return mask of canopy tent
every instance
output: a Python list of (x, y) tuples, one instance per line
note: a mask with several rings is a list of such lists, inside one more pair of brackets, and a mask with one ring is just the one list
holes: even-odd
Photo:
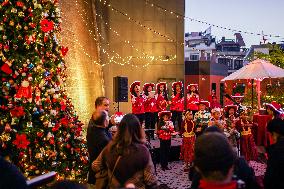
[(257, 85), (258, 103), (258, 108), (260, 108), (260, 81), (261, 81), (266, 78), (280, 78), (284, 77), (284, 69), (281, 68), (276, 66), (265, 60), (260, 59), (256, 59), (240, 69), (221, 80), (222, 81), (234, 80), (247, 79), (251, 79), (255, 80)]

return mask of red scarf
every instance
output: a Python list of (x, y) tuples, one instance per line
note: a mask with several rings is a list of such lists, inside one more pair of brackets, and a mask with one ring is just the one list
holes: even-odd
[(200, 180), (200, 183), (199, 188), (202, 189), (237, 189), (237, 184), (235, 181), (229, 182), (231, 183), (221, 184), (212, 182), (208, 182), (204, 180)]

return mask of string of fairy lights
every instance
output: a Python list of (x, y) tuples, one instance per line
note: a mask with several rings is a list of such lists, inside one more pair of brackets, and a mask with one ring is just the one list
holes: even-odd
[(176, 40), (165, 34), (163, 34), (160, 32), (146, 25), (145, 25), (140, 21), (136, 20), (132, 17), (131, 17), (126, 13), (122, 11), (119, 10), (106, 1), (104, 0), (105, 1), (101, 0), (98, 0), (98, 2), (99, 2), (103, 5), (107, 7), (112, 11), (117, 13), (125, 17), (129, 20), (132, 21), (142, 28), (144, 28), (160, 36), (161, 37), (162, 37), (171, 42), (176, 42)]
[(245, 31), (238, 29), (233, 29), (229, 27), (222, 26), (210, 23), (209, 22), (200, 20), (186, 16), (171, 10), (165, 8), (155, 3), (154, 3), (150, 0), (142, 0), (146, 3), (145, 4), (158, 9), (159, 10), (160, 10), (163, 12), (169, 13), (169, 14), (174, 16), (179, 19), (182, 19), (187, 20), (204, 24), (210, 26), (218, 28), (229, 31), (233, 32), (237, 32), (247, 34), (261, 36), (268, 37), (279, 38), (283, 37), (281, 35), (267, 34), (259, 33), (255, 32)]
[[(142, 65), (142, 67), (146, 67), (147, 66), (153, 61), (170, 61), (176, 59), (176, 55), (168, 55), (165, 60), (165, 56), (150, 56), (143, 52), (141, 52), (144, 56), (138, 57), (128, 56), (124, 58), (129, 60), (125, 61), (117, 52), (113, 51), (111, 51), (117, 55), (111, 57), (108, 52), (107, 50), (103, 49), (101, 45), (99, 45), (103, 52), (104, 53), (106, 54), (111, 61), (109, 62), (113, 62), (117, 64), (123, 65), (128, 64), (128, 65), (131, 63), (129, 63), (132, 58), (141, 59), (150, 59), (150, 62), (146, 63), (147, 64)], [(94, 40), (98, 42), (98, 40), (92, 30), (88, 30), (90, 35), (92, 36), (93, 35)], [(111, 28), (108, 23), (106, 23), (111, 31), (112, 31), (118, 36), (120, 36), (120, 34), (116, 31)], [(88, 27), (87, 23), (83, 18), (84, 17), (80, 12), (78, 8), (77, 10), (78, 14), (79, 14), (86, 25)], [(123, 63), (121, 63), (114, 61), (114, 57), (117, 57), (123, 60)], [(135, 48), (133, 44), (132, 46), (130, 43), (130, 41), (123, 41), (127, 44), (128, 44), (137, 51), (140, 52), (137, 48)], [(104, 40), (104, 39), (100, 32), (99, 32), (97, 27), (95, 27), (99, 36)], [(133, 65), (133, 64), (130, 66), (139, 67), (141, 66)], [(107, 63), (105, 64), (101, 64), (104, 66), (109, 64), (111, 63)], [(76, 1), (75, 3), (77, 7), (78, 6), (78, 2)], [(87, 13), (83, 10), (85, 17)], [(94, 27), (94, 24), (91, 20), (91, 22)], [(109, 45), (111, 44), (107, 43), (108, 46), (111, 46)], [(87, 3), (86, 0), (85, 3)], [(101, 14), (100, 17), (102, 17)], [(86, 54), (88, 53), (83, 53)], [(88, 20), (88, 17), (87, 18)]]

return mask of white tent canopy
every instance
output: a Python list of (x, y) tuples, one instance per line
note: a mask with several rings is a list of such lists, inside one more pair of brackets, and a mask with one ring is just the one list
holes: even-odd
[(257, 84), (258, 100), (258, 108), (260, 108), (260, 81), (266, 78), (280, 78), (284, 77), (284, 69), (281, 68), (274, 65), (267, 61), (260, 59), (256, 59), (240, 69), (221, 80), (222, 81), (234, 80), (245, 79), (255, 79)]
[(255, 79), (274, 78), (279, 78), (284, 77), (284, 69), (281, 68), (274, 65), (267, 61), (260, 59), (256, 59), (240, 69), (221, 80), (224, 81), (230, 80), (247, 79)]

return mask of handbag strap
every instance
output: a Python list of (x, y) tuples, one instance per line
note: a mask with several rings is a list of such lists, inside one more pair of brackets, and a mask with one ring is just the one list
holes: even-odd
[(112, 171), (111, 176), (108, 183), (108, 187), (106, 188), (109, 188), (110, 184), (111, 184), (114, 172), (117, 166), (120, 159), (121, 159), (121, 155), (119, 155), (115, 163), (114, 167)]

